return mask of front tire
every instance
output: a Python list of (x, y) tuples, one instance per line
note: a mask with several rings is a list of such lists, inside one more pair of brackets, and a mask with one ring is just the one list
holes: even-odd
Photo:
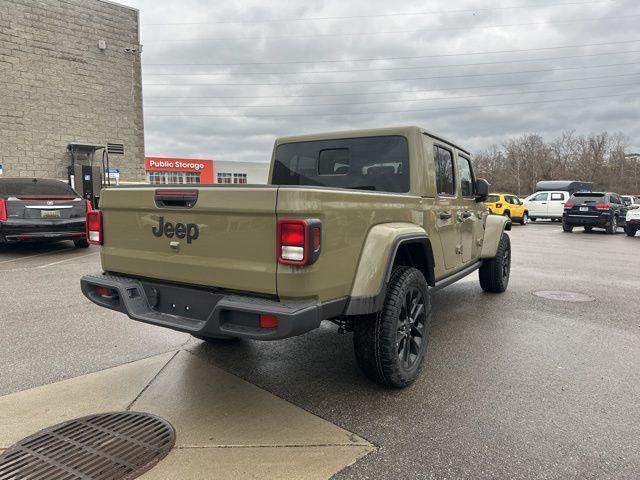
[(358, 365), (368, 378), (386, 387), (403, 388), (414, 382), (422, 369), (426, 353), (431, 322), (431, 302), (426, 280), (420, 271), (411, 267), (396, 267), (393, 271), (382, 310), (376, 314), (357, 317), (354, 321), (354, 350)]
[(536, 222), (537, 218), (535, 217), (531, 217), (528, 219), (532, 222)]
[(495, 258), (484, 260), (479, 270), (479, 278), (481, 287), (485, 292), (500, 293), (504, 292), (508, 286), (510, 276), (511, 264), (511, 256), (510, 237), (505, 233), (502, 234)]
[(634, 237), (638, 229), (637, 227), (629, 226), (631, 225), (626, 225), (625, 228), (625, 232), (628, 236), (633, 237)]

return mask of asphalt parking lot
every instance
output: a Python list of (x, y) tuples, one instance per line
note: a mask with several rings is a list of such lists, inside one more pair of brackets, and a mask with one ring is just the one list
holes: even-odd
[[(500, 296), (483, 293), (475, 275), (434, 294), (434, 322), (426, 366), (419, 381), (406, 391), (384, 391), (361, 376), (354, 362), (350, 335), (339, 335), (331, 324), (301, 337), (273, 343), (240, 341), (212, 346), (171, 331), (140, 324), (89, 303), (79, 292), (79, 276), (100, 270), (98, 249), (74, 250), (71, 244), (9, 247), (0, 251), (0, 323), (4, 332), (0, 337), (0, 396), (171, 351), (184, 350), (374, 444), (377, 449), (335, 476), (343, 478), (636, 478), (640, 467), (640, 296), (640, 237), (630, 238), (622, 233), (612, 236), (600, 231), (564, 233), (558, 223), (539, 222), (512, 230), (513, 265), (509, 290)], [(537, 297), (540, 291), (569, 291), (590, 297), (584, 303)]]

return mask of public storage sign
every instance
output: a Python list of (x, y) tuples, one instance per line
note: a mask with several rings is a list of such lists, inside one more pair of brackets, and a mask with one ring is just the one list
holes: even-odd
[[(213, 160), (178, 158), (152, 157), (145, 157), (147, 176), (151, 183), (176, 183), (177, 178), (183, 178), (197, 179), (198, 181), (178, 181), (177, 183), (198, 183), (209, 184), (214, 183), (214, 169)], [(175, 175), (176, 171), (179, 175)]]

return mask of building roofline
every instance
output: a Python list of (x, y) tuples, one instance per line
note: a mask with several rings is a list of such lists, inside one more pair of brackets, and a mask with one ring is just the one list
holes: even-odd
[(112, 5), (119, 7), (121, 7), (137, 12), (139, 18), (139, 14), (140, 10), (137, 8), (117, 2), (109, 0), (96, 0), (102, 3), (104, 3)]

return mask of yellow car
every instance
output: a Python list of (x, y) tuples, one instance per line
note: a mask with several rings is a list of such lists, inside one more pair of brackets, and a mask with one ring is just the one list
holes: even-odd
[(528, 222), (528, 212), (524, 204), (516, 195), (500, 193), (490, 193), (487, 199), (484, 203), (488, 207), (492, 214), (507, 216), (513, 221), (517, 221), (522, 225), (526, 225)]

